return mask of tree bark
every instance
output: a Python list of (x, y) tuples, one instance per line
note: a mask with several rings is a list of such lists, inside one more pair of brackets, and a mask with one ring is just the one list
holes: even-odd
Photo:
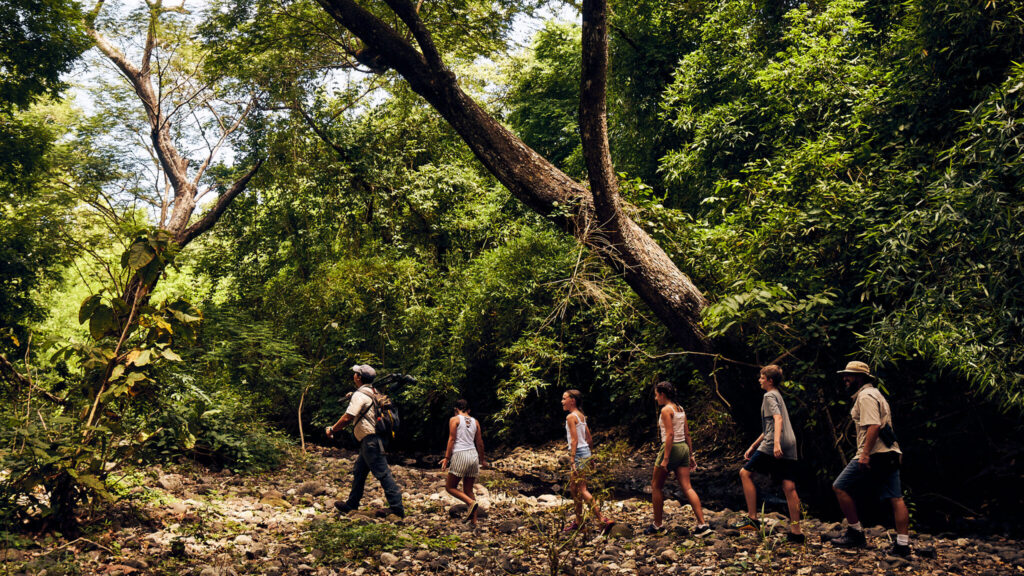
[(601, 256), (627, 282), (687, 351), (708, 352), (711, 348), (701, 325), (701, 312), (707, 303), (702, 293), (657, 243), (624, 212), (608, 150), (605, 107), (607, 55), (607, 29), (604, 0), (584, 3), (583, 69), (580, 122), (590, 182), (590, 191), (558, 169), (493, 118), (460, 88), (454, 74), (442, 63), (429, 34), (408, 0), (387, 0), (387, 4), (409, 28), (423, 53), (406, 41), (402, 35), (352, 0), (317, 0), (328, 13), (409, 82), (411, 87), (442, 115), (485, 166), (518, 199), (543, 216), (549, 218)]

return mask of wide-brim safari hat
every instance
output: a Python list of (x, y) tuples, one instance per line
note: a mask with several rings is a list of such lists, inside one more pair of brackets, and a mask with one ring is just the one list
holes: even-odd
[(870, 371), (870, 367), (866, 363), (859, 361), (851, 361), (846, 365), (845, 369), (837, 372), (839, 374), (856, 374), (861, 375), (869, 379), (873, 380), (874, 378)]

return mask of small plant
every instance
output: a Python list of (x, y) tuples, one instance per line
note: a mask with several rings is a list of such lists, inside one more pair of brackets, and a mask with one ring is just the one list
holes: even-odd
[(325, 564), (335, 564), (377, 556), (384, 552), (417, 546), (424, 544), (430, 549), (435, 551), (452, 550), (458, 545), (459, 539), (454, 536), (429, 537), (423, 532), (401, 528), (387, 523), (363, 523), (341, 518), (342, 519), (317, 521), (312, 524), (307, 543), (309, 547), (321, 550), (324, 554), (320, 561)]

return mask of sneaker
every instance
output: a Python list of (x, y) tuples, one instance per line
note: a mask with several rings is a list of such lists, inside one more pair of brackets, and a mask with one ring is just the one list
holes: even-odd
[(797, 534), (792, 532), (788, 532), (786, 536), (787, 541), (791, 543), (800, 544), (804, 544), (806, 540), (805, 535), (801, 533), (802, 534)]
[(334, 505), (338, 512), (342, 514), (347, 514), (355, 508), (349, 505), (346, 502), (338, 500), (340, 501), (336, 501)]
[(664, 526), (657, 526), (652, 523), (643, 530), (643, 535), (652, 535), (661, 534), (665, 532)]
[(732, 525), (733, 528), (744, 531), (758, 531), (761, 527), (761, 522), (748, 516), (743, 516), (739, 521)]
[(602, 523), (600, 531), (601, 534), (604, 535), (608, 534), (616, 523), (614, 520), (608, 519)]
[(833, 546), (848, 548), (863, 548), (867, 547), (866, 537), (863, 532), (848, 527), (844, 535), (838, 538), (833, 539), (832, 542)]
[(707, 524), (703, 524), (695, 527), (693, 531), (693, 536), (703, 537), (714, 533), (714, 530)]
[(892, 547), (887, 551), (887, 555), (901, 557), (906, 558), (911, 557), (912, 551), (909, 545), (902, 545), (895, 542)]
[(579, 525), (577, 521), (573, 521), (573, 522), (566, 526), (562, 531), (564, 533), (568, 533), (576, 531), (579, 527)]

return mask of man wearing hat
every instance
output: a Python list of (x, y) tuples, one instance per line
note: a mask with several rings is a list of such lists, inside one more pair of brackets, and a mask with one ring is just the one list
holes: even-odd
[(376, 433), (376, 413), (374, 405), (374, 396), (376, 392), (372, 385), (376, 372), (370, 365), (352, 365), (354, 383), (357, 390), (350, 395), (350, 402), (345, 412), (335, 425), (326, 428), (327, 437), (332, 437), (336, 430), (343, 429), (351, 422), (355, 422), (353, 432), (359, 444), (359, 455), (353, 467), (353, 483), (346, 502), (337, 501), (334, 506), (343, 514), (358, 508), (363, 494), (367, 475), (372, 473), (382, 486), (389, 506), (389, 512), (401, 518), (405, 516), (401, 490), (392, 476), (386, 457), (382, 440)]
[(909, 544), (909, 515), (902, 496), (899, 469), (901, 454), (892, 426), (891, 410), (888, 403), (880, 391), (873, 386), (874, 378), (867, 363), (852, 361), (839, 372), (848, 392), (855, 392), (851, 416), (857, 428), (857, 453), (832, 485), (840, 506), (849, 524), (845, 535), (832, 541), (834, 545), (846, 547), (867, 547), (866, 539), (858, 517), (856, 504), (850, 493), (856, 489), (865, 488), (876, 490), (880, 498), (889, 500), (892, 505), (897, 535), (896, 542), (889, 553), (901, 556), (909, 556), (911, 552)]

